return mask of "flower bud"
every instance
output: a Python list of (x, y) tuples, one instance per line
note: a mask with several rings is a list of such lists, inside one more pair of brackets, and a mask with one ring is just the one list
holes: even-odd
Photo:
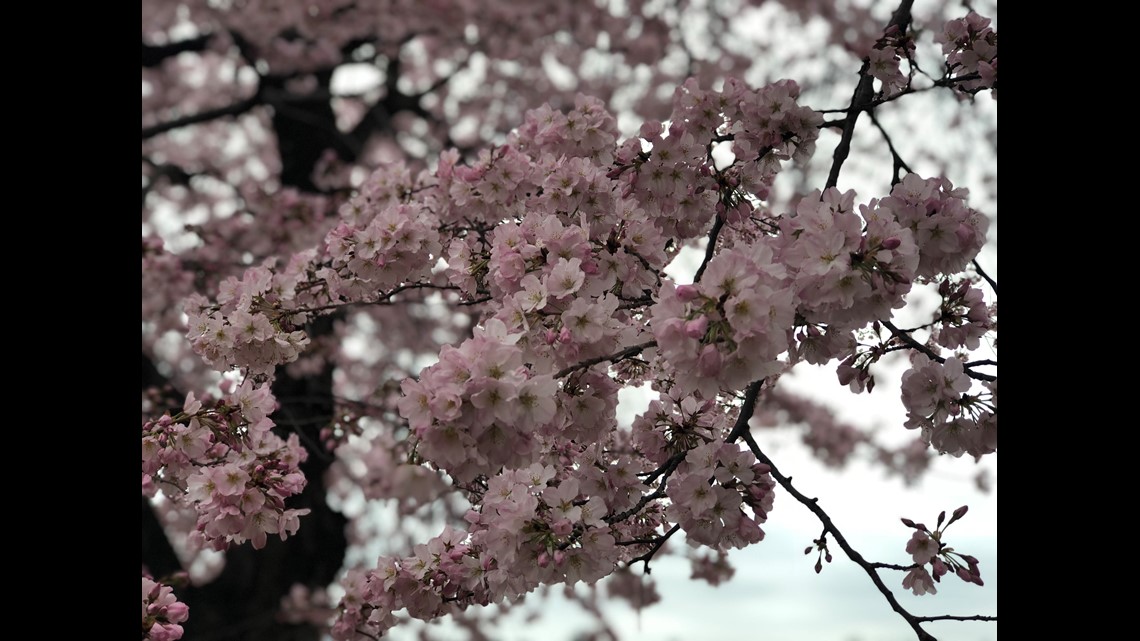
[(675, 293), (679, 299), (685, 302), (688, 302), (693, 300), (699, 296), (699, 288), (694, 284), (687, 284), (685, 285), (680, 285), (675, 288)]
[(708, 316), (702, 315), (697, 318), (686, 322), (684, 328), (684, 332), (689, 338), (698, 339), (704, 338), (708, 325)]

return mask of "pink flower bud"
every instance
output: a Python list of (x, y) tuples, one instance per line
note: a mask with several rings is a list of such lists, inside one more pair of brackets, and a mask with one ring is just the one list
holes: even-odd
[(566, 554), (563, 550), (559, 549), (554, 551), (554, 556), (553, 556), (555, 564), (560, 566), (564, 563)]
[(934, 572), (933, 576), (937, 580), (948, 572), (948, 568), (944, 562), (940, 559), (936, 557), (936, 558), (932, 560), (932, 565)]
[(557, 334), (552, 330), (546, 330), (543, 336), (544, 342), (548, 345), (553, 345), (557, 340)]
[(849, 385), (856, 377), (858, 371), (848, 365), (846, 361), (838, 366), (837, 371), (838, 382), (842, 385)]
[(886, 250), (893, 250), (898, 248), (901, 244), (901, 239), (892, 236), (882, 241), (882, 248)]
[(166, 607), (166, 616), (167, 620), (173, 623), (178, 623), (184, 621), (188, 618), (188, 606), (184, 603), (180, 602), (176, 602)]
[(538, 566), (544, 568), (548, 566), (550, 561), (550, 556), (545, 550), (539, 554), (537, 558), (537, 562)]
[(688, 302), (693, 300), (699, 296), (699, 288), (694, 284), (686, 284), (684, 285), (680, 285), (676, 287), (675, 292), (678, 298), (683, 301)]
[(558, 341), (564, 344), (570, 343), (572, 339), (570, 331), (567, 327), (563, 327), (560, 332), (558, 336)]
[(684, 327), (684, 331), (687, 336), (694, 339), (700, 339), (704, 337), (708, 326), (708, 318), (706, 315), (702, 315), (697, 318), (686, 322)]

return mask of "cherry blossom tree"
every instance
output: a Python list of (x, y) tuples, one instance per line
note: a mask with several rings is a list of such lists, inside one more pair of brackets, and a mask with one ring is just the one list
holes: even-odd
[[(808, 497), (762, 446), (764, 430), (798, 425), (806, 447), (833, 468), (864, 457), (911, 484), (942, 454), (969, 468), (996, 452), (996, 161), (997, 7), (966, 4), (716, 0), (589, 2), (269, 0), (146, 0), (143, 15), (142, 463), (143, 639), (375, 639), (413, 619), (451, 618), (476, 640), (494, 620), (483, 606), (541, 598), (547, 586), (590, 586), (570, 594), (601, 621), (597, 638), (612, 638), (598, 605), (604, 593), (643, 608), (654, 600), (650, 563), (669, 554), (690, 559), (694, 578), (717, 585), (736, 573), (729, 551), (760, 544), (785, 510), (810, 510), (822, 530), (806, 549), (817, 573), (838, 557), (849, 559), (920, 640), (934, 638), (924, 625), (939, 620), (997, 621), (980, 613), (917, 616), (899, 603), (894, 591), (936, 595), (943, 577), (983, 585), (987, 570), (946, 531), (969, 514), (966, 506), (931, 505), (929, 515), (899, 515), (897, 559), (868, 560), (850, 543), (822, 497)], [(901, 447), (835, 417), (826, 398), (874, 391), (877, 371), (898, 366), (907, 420), (891, 429), (910, 436)], [(795, 367), (830, 367), (835, 385), (808, 398), (780, 383)], [(646, 399), (631, 420), (619, 420), (619, 392)]]

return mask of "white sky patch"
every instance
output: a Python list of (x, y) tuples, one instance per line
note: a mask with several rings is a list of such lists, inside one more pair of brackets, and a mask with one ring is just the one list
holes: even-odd
[(330, 90), (333, 95), (359, 95), (378, 88), (383, 83), (383, 74), (374, 64), (362, 63), (342, 64), (334, 70), (330, 83)]
[(732, 165), (736, 157), (732, 149), (732, 145), (731, 141), (723, 141), (715, 144), (710, 152), (713, 159), (716, 170), (720, 171)]

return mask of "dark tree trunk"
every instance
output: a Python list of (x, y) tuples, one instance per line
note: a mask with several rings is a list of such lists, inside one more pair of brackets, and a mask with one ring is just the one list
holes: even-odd
[[(282, 438), (295, 431), (310, 454), (301, 468), (308, 482), (305, 491), (286, 502), (289, 508), (309, 508), (311, 513), (301, 518), (299, 532), (284, 542), (271, 535), (265, 548), (255, 551), (248, 542), (227, 551), (224, 571), (207, 585), (182, 587), (175, 592), (189, 607), (189, 619), (184, 625), (186, 641), (318, 641), (321, 632), (314, 626), (281, 622), (278, 615), (281, 601), (295, 583), (314, 589), (329, 586), (342, 566), (346, 549), (345, 518), (327, 506), (324, 474), (332, 460), (329, 454), (319, 451), (319, 431), (331, 421), (333, 411), (332, 366), (328, 364), (318, 375), (293, 379), (284, 367), (279, 368), (273, 390), (281, 406), (272, 417)], [(281, 184), (307, 191), (315, 190), (311, 177), (314, 167), (326, 148), (338, 148), (334, 115), (328, 102), (291, 103), (288, 110), (275, 110), (272, 122), (278, 140), (283, 170)], [(142, 561), (157, 579), (179, 568), (178, 560), (146, 498), (142, 502)], [(143, 353), (143, 389), (168, 383)], [(333, 317), (323, 317), (306, 329), (313, 340), (332, 332)], [(327, 90), (330, 73), (319, 78)], [(263, 79), (272, 85), (277, 84), (273, 79)]]

